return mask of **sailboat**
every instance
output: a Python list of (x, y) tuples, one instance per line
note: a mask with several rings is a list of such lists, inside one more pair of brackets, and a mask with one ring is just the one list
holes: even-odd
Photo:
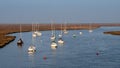
[(50, 38), (51, 40), (51, 47), (52, 49), (56, 49), (57, 47), (56, 39), (55, 30), (55, 26), (53, 31), (53, 23), (51, 24), (52, 34)]
[(64, 42), (62, 38), (62, 23), (61, 26), (61, 34), (60, 32), (59, 37), (58, 44), (64, 44)]
[(53, 23), (51, 23), (51, 31), (52, 31), (50, 39), (52, 40), (50, 41), (55, 41), (56, 37), (55, 36), (55, 27), (53, 27)]
[(35, 28), (36, 26), (34, 34), (37, 34), (35, 35), (39, 37), (43, 34), (42, 33), (38, 31), (39, 27), (38, 23), (37, 25), (36, 23)]
[(36, 48), (33, 44), (29, 46), (28, 51), (29, 54), (36, 52)]
[(34, 44), (35, 35), (34, 34), (33, 27), (34, 27), (32, 23), (32, 43), (28, 48), (28, 53), (30, 54), (36, 52), (36, 48)]
[(20, 32), (19, 33), (20, 37), (18, 41), (17, 40), (17, 45), (21, 45), (21, 47), (23, 43), (22, 39), (21, 28), (21, 23), (20, 26)]
[[(81, 35), (84, 33), (81, 31), (78, 33)], [(81, 28), (81, 23), (80, 26)]]
[[(76, 38), (77, 35), (75, 33), (72, 35), (74, 39), (75, 38)], [(76, 25), (74, 28), (75, 31), (76, 27)]]
[(82, 35), (83, 34), (80, 30), (79, 34)]
[(68, 34), (67, 27), (67, 23), (65, 21), (64, 27), (64, 31), (63, 29), (64, 34)]
[(92, 33), (93, 32), (91, 22), (89, 25), (89, 33)]
[(51, 42), (51, 47), (52, 49), (56, 49), (57, 47), (57, 43), (54, 41)]
[(36, 32), (35, 26), (36, 25), (32, 24), (32, 37), (36, 38), (37, 37)]
[(62, 38), (59, 38), (58, 43), (59, 44), (64, 44), (64, 42)]

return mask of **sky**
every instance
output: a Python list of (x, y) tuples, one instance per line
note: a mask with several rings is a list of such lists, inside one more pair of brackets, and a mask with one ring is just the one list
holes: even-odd
[(57, 23), (62, 23), (66, 22), (71, 23), (120, 23), (120, 0), (0, 0), (0, 23), (35, 23), (33, 22), (40, 23), (51, 23), (51, 21), (53, 21)]

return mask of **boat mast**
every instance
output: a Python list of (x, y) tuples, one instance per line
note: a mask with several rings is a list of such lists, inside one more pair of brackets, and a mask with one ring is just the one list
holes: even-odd
[(62, 34), (62, 23), (61, 25), (61, 36)]
[(20, 30), (19, 35), (20, 33), (20, 38), (22, 38), (21, 27), (21, 23), (20, 25)]

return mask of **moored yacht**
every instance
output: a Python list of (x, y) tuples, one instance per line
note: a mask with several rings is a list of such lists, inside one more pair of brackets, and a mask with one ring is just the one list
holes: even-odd
[(61, 37), (60, 39), (59, 37), (58, 44), (64, 44), (64, 42)]
[(53, 35), (50, 37), (51, 41), (54, 41), (56, 37), (54, 36), (56, 35)]
[(30, 45), (32, 46), (29, 46), (28, 51), (28, 53), (33, 53), (37, 50), (36, 49), (34, 45)]
[(55, 41), (56, 37), (55, 31), (55, 27), (53, 25), (53, 21), (51, 24), (51, 33), (52, 31), (50, 39), (51, 41)]
[(21, 25), (20, 23), (20, 28), (19, 37), (20, 37), (18, 41), (17, 40), (17, 45), (18, 45), (22, 46), (23, 44), (22, 36), (21, 31)]
[(90, 22), (89, 25), (89, 33), (92, 33), (93, 32), (92, 28), (92, 24)]
[(22, 39), (21, 38), (17, 41), (17, 45), (22, 45), (23, 43)]
[(61, 26), (61, 33), (59, 35), (58, 44), (63, 44), (64, 42), (62, 38), (62, 33), (63, 35), (62, 30), (62, 23)]
[[(36, 35), (33, 31), (32, 34), (32, 46), (31, 44), (28, 48), (28, 53), (30, 54), (36, 52), (36, 48), (34, 44), (34, 40), (36, 37)], [(33, 23), (32, 25), (32, 32), (33, 30)]]
[(68, 34), (67, 26), (67, 22), (64, 23), (64, 28), (63, 32), (64, 34)]
[(51, 46), (52, 49), (56, 49), (57, 47), (57, 43), (54, 41), (52, 41)]
[(82, 35), (83, 34), (80, 30), (79, 34)]

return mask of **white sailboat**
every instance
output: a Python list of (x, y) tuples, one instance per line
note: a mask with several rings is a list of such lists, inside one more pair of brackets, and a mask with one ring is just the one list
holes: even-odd
[(32, 37), (35, 38), (37, 37), (36, 32), (37, 34), (35, 27), (34, 23), (33, 25), (32, 23)]
[(59, 44), (64, 44), (64, 42), (62, 38), (59, 38), (58, 43)]
[[(74, 39), (75, 37), (76, 39), (77, 35), (75, 33), (72, 35)], [(74, 28), (74, 32), (76, 29), (76, 25)]]
[(30, 45), (28, 49), (28, 53), (34, 53), (36, 51), (36, 47), (34, 45)]
[(93, 30), (89, 30), (90, 33), (94, 31)]
[(38, 31), (39, 27), (38, 23), (37, 25), (36, 23), (34, 27), (34, 32), (33, 36), (35, 37), (39, 36), (38, 37), (42, 36), (42, 33)]
[(21, 45), (21, 47), (23, 43), (21, 31), (21, 23), (20, 25), (20, 29), (19, 36), (20, 34), (19, 38), (20, 37), (18, 41), (17, 40), (17, 45)]
[(32, 23), (32, 43), (28, 48), (28, 53), (30, 54), (36, 52), (36, 48), (34, 44), (34, 40), (36, 36), (33, 31), (33, 29), (34, 27)]
[(92, 28), (92, 24), (90, 22), (89, 25), (89, 33), (92, 33), (93, 32)]
[(82, 35), (83, 34), (80, 30), (79, 34)]
[(53, 29), (53, 21), (51, 25), (52, 34), (50, 38), (51, 40), (51, 45), (50, 45), (52, 49), (56, 49), (57, 48), (56, 37), (55, 30), (55, 26)]
[(61, 26), (61, 34), (60, 32), (59, 37), (58, 44), (64, 44), (64, 42), (62, 38), (62, 23)]
[(57, 47), (57, 43), (54, 41), (51, 42), (51, 47), (52, 49), (56, 49)]
[(50, 41), (55, 41), (56, 38), (55, 33), (55, 27), (53, 27), (53, 21), (51, 24), (51, 31), (52, 31), (50, 39), (52, 40)]
[[(78, 33), (81, 35), (84, 33), (81, 31)], [(81, 23), (80, 26), (81, 28)]]
[(36, 31), (35, 31), (37, 36), (39, 37), (43, 35), (42, 34), (39, 30), (38, 32), (39, 26), (39, 24), (36, 24)]
[(64, 27), (64, 31), (63, 29), (64, 34), (68, 34), (67, 26), (67, 22), (65, 22)]

